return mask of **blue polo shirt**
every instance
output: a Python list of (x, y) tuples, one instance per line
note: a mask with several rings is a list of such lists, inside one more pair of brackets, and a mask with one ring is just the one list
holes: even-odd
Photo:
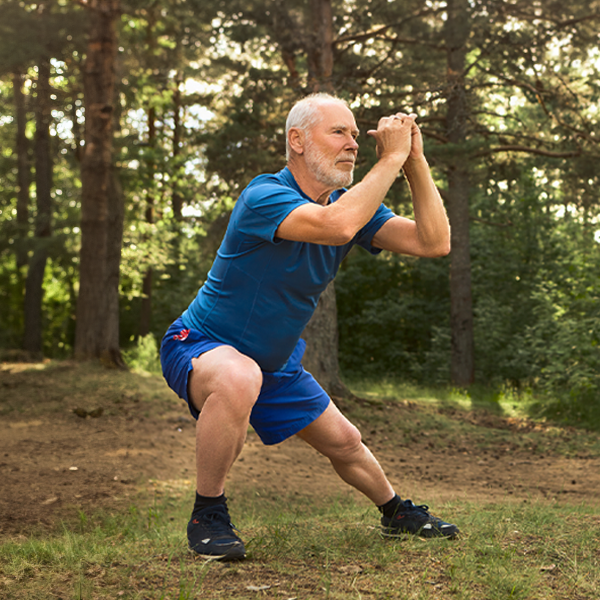
[[(272, 372), (279, 371), (285, 366), (316, 307), (320, 295), (334, 277), (342, 260), (354, 245), (358, 244), (373, 254), (381, 251), (370, 244), (378, 229), (394, 214), (382, 204), (371, 219), (348, 244), (333, 246), (283, 240), (275, 236), (277, 228), (290, 212), (301, 205), (313, 202), (300, 188), (287, 167), (277, 173), (261, 175), (250, 182), (237, 201), (223, 240), (211, 269), (196, 297), (181, 317), (186, 327), (196, 329), (213, 339), (232, 346), (257, 362), (263, 371)], [(338, 190), (331, 195), (331, 201), (336, 202), (345, 190)]]

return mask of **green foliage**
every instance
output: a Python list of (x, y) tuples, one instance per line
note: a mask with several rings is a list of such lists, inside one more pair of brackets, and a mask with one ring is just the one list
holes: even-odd
[(161, 369), (159, 353), (159, 349), (156, 340), (152, 334), (139, 337), (136, 342), (135, 346), (130, 349), (123, 352), (123, 357), (129, 367), (134, 371), (139, 372), (139, 371), (157, 375), (161, 374)]
[[(550, 409), (574, 421), (580, 414), (592, 418), (600, 391), (597, 306), (600, 280), (597, 231), (599, 214), (598, 119), (599, 83), (597, 2), (544, 2), (535, 10), (502, 0), (468, 2), (470, 34), (467, 51), (467, 142), (449, 145), (445, 119), (446, 51), (441, 43), (447, 6), (438, 2), (333, 1), (334, 44), (333, 89), (351, 103), (361, 131), (357, 181), (375, 161), (374, 143), (365, 134), (382, 115), (398, 110), (417, 112), (437, 184), (444, 191), (448, 167), (457, 154), (469, 162), (470, 174), (471, 248), (477, 382), (499, 389), (532, 390), (563, 399)], [(315, 32), (310, 2), (261, 0), (154, 2), (132, 1), (126, 6), (119, 25), (118, 85), (114, 162), (119, 171), (126, 209), (120, 284), (121, 343), (125, 347), (139, 336), (142, 301), (152, 301), (151, 331), (155, 341), (190, 302), (205, 277), (238, 191), (257, 174), (283, 167), (285, 113), (296, 98), (313, 89), (315, 72), (310, 57)], [(14, 150), (16, 129), (10, 74), (16, 70), (25, 76), (29, 167), (33, 180), (34, 120), (37, 63), (43, 53), (52, 58), (53, 231), (44, 283), (44, 355), (66, 357), (72, 351), (78, 282), (80, 162), (84, 124), (82, 77), (88, 11), (79, 3), (1, 0), (0, 67), (0, 348), (19, 347), (23, 331), (22, 309), (27, 267), (16, 268), (15, 248), (34, 252), (35, 188), (33, 184), (26, 235), (16, 227), (17, 163)], [(447, 259), (420, 260), (383, 254), (375, 258), (358, 251), (346, 259), (337, 281), (341, 366), (345, 372), (434, 383), (448, 382), (451, 345)], [(399, 181), (386, 201), (399, 214), (412, 216), (407, 185)], [(142, 281), (152, 270), (152, 298), (143, 298)]]
[(340, 364), (344, 372), (371, 376), (376, 374), (394, 377), (400, 376), (415, 381), (426, 381), (436, 377), (435, 373), (428, 369), (428, 355), (435, 350), (434, 327), (442, 327), (447, 324), (448, 306), (447, 259), (425, 261), (383, 253), (376, 259), (359, 249), (348, 257), (336, 280), (336, 292), (338, 304), (340, 345)]

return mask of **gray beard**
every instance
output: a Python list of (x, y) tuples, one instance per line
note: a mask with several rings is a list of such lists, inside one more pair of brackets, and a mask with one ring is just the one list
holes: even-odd
[(338, 170), (333, 164), (330, 168), (326, 164), (326, 158), (322, 152), (314, 148), (312, 141), (306, 145), (305, 152), (305, 159), (306, 163), (318, 182), (334, 190), (350, 186), (353, 181), (353, 171), (346, 171)]

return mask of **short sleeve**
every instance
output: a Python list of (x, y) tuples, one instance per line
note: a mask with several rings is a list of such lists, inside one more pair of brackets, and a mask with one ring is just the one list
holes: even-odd
[(370, 220), (356, 235), (354, 239), (354, 243), (364, 248), (372, 254), (378, 254), (382, 250), (371, 245), (372, 240), (375, 235), (383, 225), (387, 221), (395, 216), (391, 210), (382, 204)]
[(293, 189), (283, 185), (275, 180), (267, 179), (248, 187), (237, 203), (241, 205), (237, 213), (236, 226), (243, 235), (254, 237), (270, 242), (278, 242), (274, 235), (282, 221), (296, 208), (310, 201)]

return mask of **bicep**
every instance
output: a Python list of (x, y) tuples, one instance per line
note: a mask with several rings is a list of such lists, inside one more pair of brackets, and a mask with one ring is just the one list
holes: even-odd
[(330, 207), (324, 207), (318, 204), (311, 203), (299, 206), (291, 211), (283, 220), (277, 228), (276, 237), (287, 240), (330, 245), (340, 245), (348, 241), (341, 230), (335, 224)]

